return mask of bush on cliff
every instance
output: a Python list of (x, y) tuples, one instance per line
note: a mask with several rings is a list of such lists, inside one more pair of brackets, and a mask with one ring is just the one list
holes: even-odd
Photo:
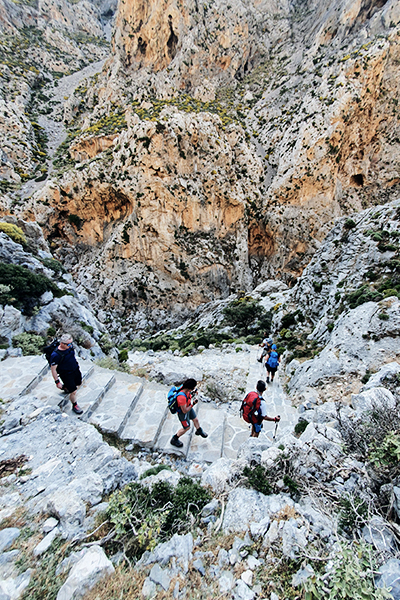
[(54, 296), (59, 297), (65, 293), (54, 283), (44, 275), (35, 273), (24, 267), (12, 264), (0, 263), (0, 304), (10, 304), (21, 310), (24, 314), (31, 315), (34, 309), (39, 303), (39, 299), (42, 294), (48, 291), (52, 292)]
[(230, 326), (240, 335), (248, 335), (251, 330), (264, 330), (269, 331), (271, 326), (272, 318), (271, 313), (266, 311), (259, 301), (246, 296), (245, 297), (235, 300), (223, 309), (225, 323)]
[(3, 232), (11, 238), (15, 242), (24, 246), (28, 244), (25, 236), (21, 228), (14, 224), (9, 223), (5, 222), (0, 222), (0, 231)]
[(197, 524), (202, 509), (211, 499), (211, 493), (188, 477), (182, 477), (175, 488), (166, 482), (157, 482), (150, 489), (138, 483), (130, 483), (122, 490), (118, 490), (111, 495), (107, 512), (109, 520), (115, 528), (117, 538), (124, 547), (124, 551), (127, 556), (140, 557), (144, 551), (153, 549), (158, 543), (168, 539), (175, 533), (186, 533)]

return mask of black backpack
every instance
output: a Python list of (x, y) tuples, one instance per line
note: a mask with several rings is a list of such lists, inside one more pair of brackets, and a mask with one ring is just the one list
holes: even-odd
[(56, 351), (60, 358), (60, 360), (57, 366), (59, 366), (63, 360), (64, 356), (61, 352), (57, 351), (59, 344), (59, 340), (55, 339), (48, 345), (43, 348), (43, 352), (48, 363), (50, 367), (51, 365), (51, 355)]

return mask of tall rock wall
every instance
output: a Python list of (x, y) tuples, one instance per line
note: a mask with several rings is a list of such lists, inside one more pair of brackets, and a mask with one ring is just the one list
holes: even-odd
[(129, 326), (165, 325), (179, 320), (201, 302), (227, 296), (232, 291), (252, 288), (265, 278), (280, 278), (292, 285), (338, 217), (398, 197), (400, 178), (399, 84), (398, 77), (400, 8), (395, 0), (276, 2), (236, 1), (212, 4), (197, 1), (156, 3), (149, 0), (120, 1), (112, 43), (112, 55), (103, 73), (81, 90), (66, 117), (71, 133), (60, 150), (52, 179), (20, 209), (26, 216), (39, 219), (59, 257), (75, 270), (76, 278), (108, 320), (118, 313)]

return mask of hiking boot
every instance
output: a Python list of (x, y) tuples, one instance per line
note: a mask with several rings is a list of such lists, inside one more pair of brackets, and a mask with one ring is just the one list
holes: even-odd
[(72, 405), (72, 410), (75, 414), (80, 415), (83, 413), (83, 410), (79, 407), (77, 403), (76, 403)]
[(257, 358), (257, 362), (262, 363), (262, 358)]
[(268, 376), (266, 380), (267, 384), (271, 383), (270, 382), (270, 380)]
[(200, 427), (195, 431), (195, 435), (198, 435), (204, 438), (207, 438), (208, 436), (208, 434), (204, 432), (202, 428)]
[(183, 447), (183, 444), (179, 439), (176, 434), (171, 438), (170, 443), (170, 444), (174, 446), (179, 448)]

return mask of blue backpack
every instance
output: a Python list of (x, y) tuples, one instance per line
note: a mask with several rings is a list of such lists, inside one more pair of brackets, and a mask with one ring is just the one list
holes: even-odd
[(167, 395), (168, 408), (172, 414), (176, 414), (177, 410), (178, 410), (177, 397), (183, 386), (181, 385), (179, 386), (173, 386), (169, 391)]
[(271, 368), (275, 368), (278, 367), (279, 361), (278, 359), (279, 357), (278, 353), (275, 351), (271, 351), (267, 363)]

